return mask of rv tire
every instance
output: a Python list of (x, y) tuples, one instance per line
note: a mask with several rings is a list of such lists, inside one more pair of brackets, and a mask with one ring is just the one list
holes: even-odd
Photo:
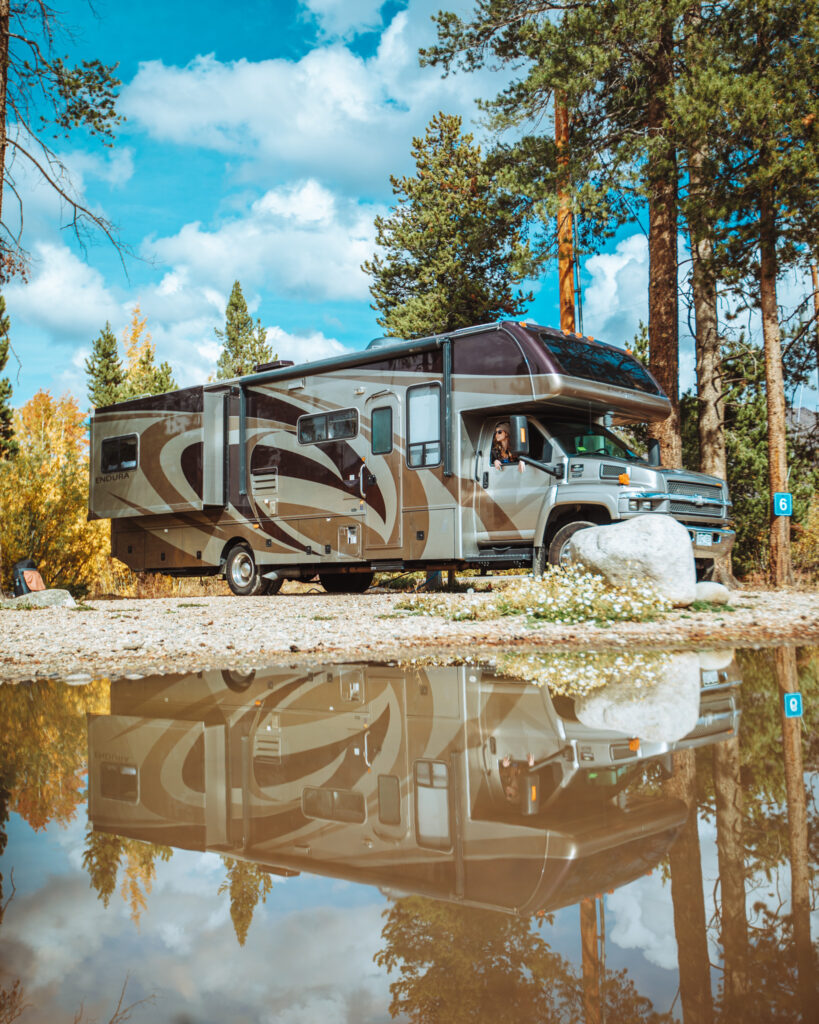
[(258, 567), (249, 548), (242, 544), (236, 544), (230, 550), (227, 557), (225, 567), (225, 577), (232, 592), (238, 596), (252, 596), (262, 593), (262, 587), (263, 581)]
[(580, 520), (568, 523), (561, 527), (555, 534), (550, 543), (548, 553), (549, 564), (566, 568), (570, 565), (569, 558), (569, 543), (574, 534), (581, 530), (598, 525), (593, 522)]
[(372, 583), (374, 576), (374, 572), (348, 573), (331, 573), (319, 573), (319, 579), (324, 589), (329, 593), (362, 593), (367, 590)]

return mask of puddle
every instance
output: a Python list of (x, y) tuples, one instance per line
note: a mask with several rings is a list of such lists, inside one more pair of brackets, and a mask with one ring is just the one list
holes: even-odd
[[(132, 1010), (131, 1020), (261, 1021), (532, 1020), (632, 1022), (665, 1019), (797, 1020), (816, 1004), (810, 933), (817, 925), (813, 886), (818, 752), (812, 708), (819, 688), (819, 648), (733, 652), (500, 655), (490, 664), (333, 664), (64, 683), (45, 682), (0, 687), (5, 846), (0, 960), (6, 1001), (28, 1005), (18, 1020), (71, 1019), (82, 1005), (86, 1019), (109, 1020), (127, 981), (123, 1006), (150, 998)], [(800, 692), (805, 718), (784, 716), (785, 692)]]

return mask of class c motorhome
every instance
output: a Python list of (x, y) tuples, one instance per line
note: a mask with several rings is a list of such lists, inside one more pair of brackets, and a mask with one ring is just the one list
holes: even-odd
[[(280, 361), (259, 367), (254, 374), (97, 408), (91, 422), (89, 517), (112, 519), (112, 554), (134, 570), (179, 575), (224, 575), (235, 594), (276, 593), (284, 579), (320, 579), (327, 591), (364, 591), (376, 572), (414, 569), (543, 567), (565, 560), (569, 539), (576, 530), (654, 512), (670, 514), (687, 526), (700, 569), (729, 552), (734, 539), (727, 486), (714, 476), (659, 467), (657, 458), (641, 459), (610, 428), (665, 419), (671, 405), (649, 372), (628, 352), (593, 340), (529, 323), (504, 321), (413, 341), (379, 340), (363, 351), (299, 366)], [(509, 425), (511, 456), (526, 465), (496, 465), (492, 455), (494, 432), (500, 423)]]

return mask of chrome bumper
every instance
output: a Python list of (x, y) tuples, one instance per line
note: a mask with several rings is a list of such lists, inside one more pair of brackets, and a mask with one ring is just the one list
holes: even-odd
[[(694, 526), (684, 524), (691, 538), (693, 551), (695, 559), (712, 559), (726, 557), (731, 551), (735, 541), (736, 534), (734, 530), (714, 527), (706, 524)], [(705, 539), (710, 537), (710, 543)]]

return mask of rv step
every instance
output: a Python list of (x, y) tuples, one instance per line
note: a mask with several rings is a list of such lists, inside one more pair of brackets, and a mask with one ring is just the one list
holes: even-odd
[(534, 550), (530, 547), (526, 548), (492, 549), (482, 552), (478, 555), (465, 558), (464, 561), (471, 566), (489, 566), (504, 563), (511, 563), (524, 565), (531, 564)]
[(402, 571), (405, 567), (405, 563), (401, 561), (385, 562), (379, 561), (370, 563), (370, 567), (375, 571)]

